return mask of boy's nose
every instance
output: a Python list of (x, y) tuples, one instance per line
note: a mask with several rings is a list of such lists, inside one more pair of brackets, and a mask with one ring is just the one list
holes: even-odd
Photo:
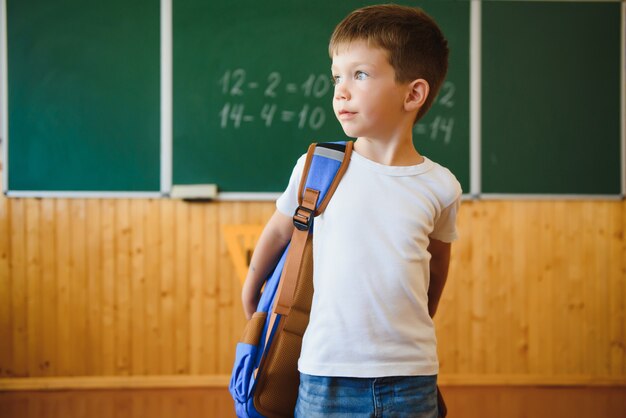
[(350, 98), (349, 92), (344, 83), (340, 83), (342, 84), (338, 84), (335, 88), (334, 97), (335, 95), (335, 100), (349, 100)]

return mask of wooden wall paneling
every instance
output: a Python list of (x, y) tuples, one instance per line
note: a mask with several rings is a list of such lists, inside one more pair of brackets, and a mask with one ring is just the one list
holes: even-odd
[[(569, 286), (571, 293), (568, 303), (568, 311), (571, 312), (570, 319), (570, 326), (574, 328), (568, 335), (574, 345), (576, 340), (579, 347), (571, 372), (578, 374), (584, 374), (586, 370), (595, 370), (608, 377), (608, 373), (601, 372), (603, 367), (596, 357), (604, 357), (603, 363), (608, 364), (608, 352), (604, 353), (607, 340), (608, 321), (599, 322), (595, 320), (606, 316), (607, 282), (611, 279), (607, 274), (611, 266), (606, 267), (601, 277), (598, 263), (607, 263), (606, 239), (600, 238), (604, 233), (608, 205), (607, 202), (586, 202), (580, 207), (581, 213), (579, 222), (585, 224), (581, 247), (577, 273), (572, 277), (573, 281)], [(599, 348), (598, 356), (591, 355), (595, 347)], [(600, 304), (595, 302), (598, 297), (604, 301)]]
[[(596, 341), (605, 339), (599, 334), (604, 333), (602, 324), (589, 324), (589, 318), (593, 313), (591, 304), (593, 297), (587, 290), (599, 291), (604, 299), (607, 295), (602, 289), (606, 287), (601, 283), (606, 281), (606, 277), (600, 280), (595, 271), (595, 260), (605, 260), (605, 254), (600, 253), (597, 238), (597, 230), (604, 220), (596, 218), (601, 212), (604, 203), (581, 202), (579, 206), (580, 213), (578, 223), (578, 227), (582, 235), (577, 237), (570, 245), (574, 245), (575, 249), (571, 255), (569, 281), (566, 285), (568, 290), (566, 305), (568, 330), (567, 335), (569, 345), (568, 356), (567, 373), (576, 374), (583, 374), (586, 369), (595, 369), (600, 372), (601, 367), (587, 355), (589, 343), (596, 344), (590, 341), (590, 325), (594, 327), (596, 335)], [(569, 211), (567, 217), (570, 229), (574, 220), (573, 211)], [(573, 351), (571, 347), (578, 347)]]
[(610, 277), (607, 290), (608, 294), (607, 300), (602, 302), (608, 317), (607, 333), (608, 343), (606, 351), (610, 366), (609, 371), (609, 376), (626, 376), (626, 245), (626, 239), (624, 235), (626, 231), (626, 203), (612, 202), (612, 209), (608, 218), (607, 233), (608, 246), (607, 255), (612, 265)]
[(610, 202), (600, 202), (596, 204), (584, 204), (583, 209), (583, 222), (588, 224), (588, 235), (584, 241), (584, 251), (581, 256), (581, 273), (577, 289), (578, 293), (570, 303), (574, 311), (578, 310), (581, 314), (582, 321), (579, 333), (571, 336), (581, 341), (581, 356), (577, 372), (581, 374), (591, 368), (596, 373), (606, 376), (610, 376), (610, 344), (609, 333), (610, 323), (608, 305), (610, 298), (608, 292), (610, 281), (614, 279), (612, 273), (615, 269), (615, 265), (611, 266), (608, 231), (610, 227)]
[[(86, 319), (85, 347), (86, 353), (86, 367), (88, 375), (103, 375), (103, 338), (102, 315), (103, 269), (102, 259), (103, 239), (101, 212), (101, 201), (97, 199), (87, 199), (85, 208), (86, 228), (86, 292), (87, 308), (85, 313)], [(52, 201), (50, 198), (43, 201)]]
[[(554, 208), (552, 204), (543, 207), (526, 214), (528, 218), (525, 234), (531, 242), (524, 249), (527, 261), (528, 306), (527, 304), (529, 325), (528, 332), (528, 361), (529, 373), (539, 375), (552, 373), (552, 348), (550, 336), (552, 332), (553, 321), (551, 316), (552, 308), (551, 302), (552, 294), (553, 268), (547, 261), (546, 254), (550, 254), (552, 250), (552, 243), (547, 237), (553, 227)], [(529, 210), (534, 206), (530, 205)]]
[[(471, 255), (469, 264), (461, 268), (461, 273), (453, 283), (456, 287), (455, 297), (456, 297), (454, 305), (456, 309), (455, 323), (458, 324), (455, 328), (456, 340), (454, 367), (449, 369), (462, 373), (467, 373), (471, 372), (470, 365), (473, 359), (472, 349), (473, 337), (473, 325), (468, 319), (472, 317), (472, 310), (476, 309), (473, 298), (473, 288), (475, 284), (475, 279), (480, 272), (481, 265), (475, 262), (476, 258)], [(476, 207), (472, 209), (471, 220), (466, 230), (460, 225), (460, 230), (464, 235), (460, 238), (470, 241), (470, 247), (475, 251), (481, 251), (485, 247), (480, 244), (483, 238), (475, 233), (475, 225), (481, 222), (485, 214), (484, 208)]]
[(202, 303), (203, 279), (205, 279), (203, 254), (206, 250), (203, 241), (205, 228), (204, 221), (205, 204), (190, 204), (188, 209), (189, 211), (189, 218), (188, 222), (189, 226), (189, 247), (187, 256), (189, 284), (189, 310), (188, 314), (189, 332), (189, 346), (188, 350), (189, 362), (189, 373), (197, 375), (201, 374), (202, 354), (206, 355), (202, 342), (202, 335), (204, 330), (202, 328)]
[(116, 371), (115, 365), (116, 357), (115, 348), (116, 350), (116, 286), (117, 282), (116, 277), (115, 248), (115, 200), (101, 200), (101, 206), (102, 212), (101, 216), (102, 246), (101, 255), (102, 261), (102, 293), (101, 297), (102, 305), (102, 375), (108, 376), (115, 375)]
[(234, 307), (234, 301), (237, 296), (234, 296), (233, 284), (236, 279), (235, 271), (232, 265), (226, 244), (222, 236), (221, 226), (225, 224), (236, 224), (241, 222), (242, 214), (242, 203), (236, 202), (229, 202), (220, 205), (220, 211), (219, 216), (220, 228), (216, 231), (220, 238), (219, 243), (220, 251), (218, 281), (219, 279), (218, 296), (219, 315), (218, 352), (218, 374), (227, 374), (231, 372), (234, 359), (234, 347), (241, 331), (237, 328), (236, 313)]
[[(511, 241), (510, 232), (504, 233), (503, 228), (509, 228), (504, 225), (503, 219), (510, 216), (507, 205), (499, 205), (487, 209), (488, 216), (485, 220), (489, 226), (485, 238), (485, 254), (487, 258), (484, 262), (480, 277), (480, 284), (474, 291), (480, 298), (481, 311), (477, 313), (470, 319), (475, 323), (484, 323), (480, 330), (479, 338), (474, 345), (474, 349), (482, 353), (480, 363), (476, 364), (481, 373), (505, 373), (511, 363), (510, 352), (510, 343), (513, 325), (511, 316), (512, 312), (510, 287), (513, 280), (512, 276), (510, 254)], [(492, 307), (497, 304), (503, 307), (498, 315), (493, 315)], [(493, 352), (501, 353), (499, 361), (494, 361)], [(499, 278), (490, 284), (489, 277)]]
[(615, 206), (609, 202), (604, 202), (594, 214), (598, 219), (594, 240), (596, 244), (589, 249), (594, 250), (601, 256), (592, 258), (594, 272), (591, 280), (585, 280), (584, 296), (581, 301), (587, 311), (586, 320), (585, 339), (586, 343), (584, 365), (598, 363), (595, 353), (599, 352), (604, 359), (603, 364), (598, 370), (606, 369), (603, 374), (609, 377), (612, 373), (610, 348), (611, 344), (611, 329), (610, 294), (611, 282), (618, 280), (619, 269), (618, 258), (611, 266), (611, 250), (613, 238), (612, 228), (613, 228), (612, 216)]
[(58, 354), (56, 341), (57, 337), (57, 307), (58, 306), (56, 268), (57, 261), (56, 238), (55, 202), (50, 199), (41, 199), (40, 204), (40, 235), (39, 240), (41, 263), (41, 313), (43, 324), (42, 334), (40, 368), (38, 372), (38, 376), (57, 376), (57, 362)]
[[(479, 257), (476, 263), (479, 267), (472, 278), (473, 305), (470, 312), (470, 317), (465, 320), (471, 325), (472, 345), (472, 360), (468, 367), (470, 373), (477, 373), (502, 372), (505, 362), (506, 354), (507, 330), (503, 328), (507, 314), (506, 310), (501, 311), (499, 315), (493, 315), (491, 308), (495, 303), (505, 304), (506, 293), (505, 288), (510, 278), (501, 274), (500, 260), (497, 252), (497, 248), (506, 248), (508, 236), (500, 233), (500, 224), (502, 217), (506, 216), (502, 211), (501, 206), (495, 207), (486, 207), (485, 215), (480, 226), (484, 231), (478, 231), (478, 237), (482, 236), (477, 248)], [(504, 355), (499, 359), (494, 359), (493, 354), (497, 351)], [(491, 274), (499, 278), (490, 285), (489, 278)]]
[(626, 322), (624, 319), (626, 315), (626, 310), (624, 304), (626, 300), (626, 239), (623, 237), (626, 229), (626, 205), (623, 206), (616, 203), (613, 208), (609, 222), (609, 259), (614, 260), (621, 260), (621, 262), (616, 262), (617, 266), (609, 283), (609, 296), (608, 301), (604, 301), (609, 319), (608, 333), (609, 337), (608, 355), (610, 359), (610, 376), (624, 375), (626, 371), (624, 359), (626, 358)]
[[(486, 328), (491, 327), (500, 317), (489, 315), (486, 309), (490, 296), (486, 280), (489, 269), (493, 270), (494, 259), (493, 254), (493, 237), (498, 226), (494, 224), (498, 219), (492, 212), (484, 208), (479, 221), (484, 228), (482, 233), (476, 235), (472, 244), (480, 256), (472, 264), (472, 271), (468, 278), (466, 297), (470, 300), (466, 311), (461, 312), (460, 322), (465, 324), (467, 336), (469, 343), (461, 345), (466, 348), (468, 354), (460, 353), (466, 360), (460, 363), (458, 371), (462, 373), (483, 372), (487, 369), (487, 352), (490, 344), (495, 347), (498, 343), (497, 338), (502, 337), (492, 333), (489, 339), (485, 341)], [(486, 262), (481, 259), (486, 259)]]
[(38, 375), (41, 356), (42, 332), (41, 303), (42, 298), (41, 287), (41, 274), (39, 212), (39, 202), (33, 199), (25, 199), (24, 203), (25, 207), (25, 242), (26, 252), (25, 256), (26, 268), (26, 311), (27, 344), (24, 348), (27, 356), (27, 361), (28, 375), (33, 376)]
[(614, 318), (615, 322), (613, 328), (611, 346), (611, 352), (613, 355), (615, 367), (615, 374), (621, 376), (626, 375), (626, 203), (622, 205), (621, 213), (622, 215), (622, 224), (619, 233), (619, 243), (616, 245), (621, 246), (621, 256), (619, 250), (617, 253), (622, 261), (622, 266), (621, 273), (618, 278), (613, 284), (614, 286), (611, 290), (611, 294), (615, 293), (611, 302), (611, 315), (615, 315)]
[(533, 326), (539, 329), (542, 338), (539, 342), (538, 356), (546, 359), (546, 367), (541, 373), (548, 376), (558, 375), (557, 359), (562, 359), (562, 352), (557, 354), (557, 350), (562, 349), (555, 336), (562, 334), (562, 311), (557, 304), (559, 297), (563, 292), (562, 273), (565, 267), (564, 246), (569, 239), (567, 229), (555, 227), (554, 222), (561, 219), (565, 216), (564, 207), (557, 202), (547, 206), (538, 215), (542, 221), (538, 239), (540, 251), (538, 262), (542, 267), (542, 289), (545, 293), (539, 295), (537, 306), (542, 311)]
[[(512, 348), (511, 353), (513, 360), (511, 367), (511, 373), (520, 373), (527, 374), (529, 370), (528, 339), (529, 326), (528, 313), (528, 301), (529, 289), (532, 285), (532, 261), (528, 259), (525, 249), (534, 244), (534, 237), (528, 234), (530, 220), (528, 216), (529, 212), (534, 217), (537, 213), (529, 210), (531, 205), (522, 206), (511, 203), (508, 208), (512, 220), (509, 224), (509, 231), (511, 235), (511, 246), (507, 251), (511, 258), (511, 266), (503, 265), (504, 274), (508, 274), (507, 270), (512, 272), (511, 276), (513, 280), (511, 289), (512, 299), (511, 308), (514, 338), (511, 339)], [(526, 236), (523, 241), (518, 238), (522, 236)]]
[(70, 321), (74, 323), (72, 327), (72, 339), (75, 353), (72, 360), (73, 375), (88, 375), (87, 358), (92, 354), (87, 351), (86, 337), (87, 331), (88, 300), (86, 291), (88, 272), (87, 268), (86, 227), (86, 199), (71, 199), (70, 204), (71, 240), (71, 274), (70, 283), (71, 315)]
[(550, 281), (552, 290), (551, 298), (542, 297), (542, 303), (547, 305), (552, 321), (552, 326), (548, 338), (553, 342), (551, 350), (546, 350), (542, 355), (548, 355), (552, 357), (552, 368), (548, 374), (553, 375), (559, 375), (566, 367), (564, 365), (566, 352), (568, 348), (567, 342), (564, 338), (567, 334), (566, 298), (567, 284), (568, 255), (565, 248), (566, 244), (575, 238), (571, 236), (571, 230), (566, 227), (558, 228), (555, 222), (563, 221), (567, 223), (567, 206), (554, 201), (552, 215), (545, 220), (543, 238), (548, 243), (547, 252), (542, 254), (541, 262), (545, 265), (546, 273), (546, 279)]
[[(567, 226), (570, 219), (567, 209), (574, 210), (574, 206), (566, 207), (558, 202), (554, 202), (555, 209), (554, 216), (551, 220), (550, 234), (545, 239), (553, 238), (552, 247), (548, 254), (556, 257), (551, 261), (556, 274), (552, 277), (553, 283), (553, 295), (552, 308), (554, 315), (553, 335), (557, 336), (553, 354), (555, 359), (553, 374), (558, 375), (568, 370), (570, 363), (571, 352), (575, 351), (568, 340), (569, 330), (568, 302), (570, 297), (568, 285), (572, 282), (571, 275), (577, 268), (574, 258), (579, 256), (578, 244), (582, 236), (572, 236), (572, 229)], [(563, 236), (567, 239), (562, 239), (558, 232), (558, 225), (561, 221), (566, 223), (564, 228), (566, 232)], [(548, 299), (543, 303), (552, 303)]]
[[(626, 376), (626, 236), (626, 202), (616, 202), (611, 205), (612, 210), (608, 219), (607, 239), (609, 243), (607, 252), (608, 258), (615, 265), (612, 269), (608, 285), (608, 299), (603, 301), (595, 299), (600, 304), (606, 307), (605, 311), (608, 319), (608, 356), (610, 364), (609, 376)], [(602, 322), (602, 318), (598, 320)]]
[(194, 226), (189, 224), (189, 204), (183, 201), (176, 201), (175, 208), (175, 231), (176, 235), (175, 242), (175, 269), (174, 278), (176, 290), (174, 302), (176, 311), (175, 318), (174, 347), (175, 345), (174, 358), (174, 367), (173, 374), (189, 374), (189, 323), (190, 319), (189, 308), (190, 296), (188, 292), (189, 286), (189, 251), (190, 231)]
[(12, 292), (11, 299), (11, 307), (13, 314), (13, 333), (12, 337), (13, 349), (13, 359), (12, 368), (14, 375), (24, 377), (28, 375), (27, 356), (27, 342), (26, 299), (27, 295), (26, 282), (25, 247), (24, 216), (25, 218), (24, 200), (20, 199), (11, 205), (11, 242), (10, 246), (11, 250), (11, 288)]
[[(0, 306), (0, 339), (7, 342), (4, 344), (0, 344), (0, 377), (9, 377), (14, 375), (13, 343), (14, 327), (15, 322), (12, 301), (13, 294), (11, 269), (12, 265), (11, 236), (12, 226), (10, 212), (11, 208), (8, 201), (3, 194), (0, 197)], [(2, 179), (0, 173), (0, 182)]]
[[(491, 348), (487, 354), (487, 373), (497, 373), (510, 374), (516, 362), (515, 344), (519, 337), (519, 331), (516, 321), (519, 307), (516, 293), (520, 290), (517, 286), (519, 276), (525, 275), (525, 269), (516, 271), (514, 263), (516, 257), (513, 253), (517, 237), (513, 236), (515, 223), (525, 224), (527, 218), (514, 219), (512, 207), (508, 202), (501, 202), (502, 204), (492, 208), (492, 215), (494, 219), (494, 227), (491, 231), (491, 239), (489, 245), (492, 249), (489, 262), (491, 269), (485, 272), (485, 288), (492, 294), (484, 312), (490, 317), (497, 318), (496, 322), (492, 320), (493, 327), (488, 327), (485, 336), (486, 340), (490, 339), (492, 335), (496, 336), (496, 346)], [(495, 305), (502, 307), (499, 315), (493, 315)], [(495, 286), (490, 285), (490, 277), (496, 277)], [(500, 352), (500, 356), (494, 354)], [(501, 357), (498, 362), (497, 357)], [(526, 241), (522, 238), (522, 242)]]
[[(442, 297), (435, 322), (444, 325), (440, 328), (437, 328), (437, 334), (440, 357), (440, 363), (441, 371), (448, 370), (453, 370), (458, 368), (458, 356), (461, 346), (458, 329), (454, 324), (456, 324), (460, 307), (463, 286), (463, 282), (467, 280), (471, 267), (469, 253), (463, 252), (463, 247), (469, 247), (469, 239), (453, 244), (451, 250), (451, 263), (448, 280), (443, 292)], [(463, 228), (459, 223), (459, 235), (467, 238), (471, 236), (471, 228), (472, 222), (465, 222)], [(474, 209), (472, 207), (459, 211), (460, 219), (470, 219)], [(468, 262), (467, 264), (461, 265), (461, 258)]]
[(130, 243), (131, 229), (129, 213), (129, 201), (126, 199), (119, 199), (115, 205), (115, 278), (116, 282), (115, 295), (115, 326), (116, 330), (115, 349), (115, 375), (130, 375), (130, 370), (131, 341), (130, 334), (130, 324), (131, 318), (130, 311)]
[(175, 319), (174, 293), (176, 289), (176, 284), (174, 279), (175, 269), (175, 202), (170, 200), (164, 200), (160, 202), (161, 208), (161, 247), (159, 264), (161, 265), (160, 280), (160, 286), (161, 292), (160, 296), (161, 314), (160, 318), (161, 336), (161, 368), (160, 373), (168, 375), (173, 374), (174, 366), (175, 344), (174, 346)]
[[(495, 336), (496, 347), (485, 354), (485, 362), (488, 366), (481, 372), (510, 374), (514, 360), (512, 352), (517, 330), (514, 323), (515, 299), (513, 285), (516, 275), (522, 273), (512, 270), (512, 248), (514, 240), (512, 234), (511, 225), (519, 220), (513, 220), (509, 202), (500, 202), (500, 204), (490, 208), (489, 230), (487, 247), (489, 248), (488, 265), (489, 269), (483, 273), (481, 290), (492, 292), (484, 307), (483, 314), (495, 320), (487, 321), (495, 326), (484, 331), (477, 347), (488, 346), (487, 341)], [(494, 306), (501, 306), (500, 315), (492, 315)], [(498, 278), (490, 283), (491, 277)], [(493, 353), (501, 353), (494, 358)]]
[[(484, 258), (479, 275), (474, 278), (476, 285), (474, 289), (474, 293), (479, 301), (480, 311), (474, 312), (470, 320), (473, 326), (474, 341), (473, 348), (474, 352), (482, 354), (471, 364), (473, 371), (480, 373), (505, 373), (510, 363), (509, 350), (509, 343), (511, 327), (510, 320), (511, 310), (508, 289), (512, 278), (502, 273), (502, 262), (501, 255), (505, 257), (503, 249), (511, 247), (510, 236), (502, 233), (502, 220), (507, 217), (504, 205), (500, 204), (487, 208), (487, 216), (484, 220), (486, 224), (481, 225), (485, 230), (482, 250)], [(502, 307), (498, 315), (494, 315), (491, 307), (497, 305)], [(496, 351), (500, 354), (497, 359), (492, 356)], [(497, 277), (498, 279), (490, 282), (489, 277)], [(482, 327), (478, 328), (479, 323)]]
[[(9, 200), (2, 194), (0, 194), (0, 340), (5, 343), (0, 344), (0, 378), (9, 377), (12, 373), (12, 369), (13, 357), (12, 353), (13, 347), (12, 341), (13, 331), (13, 315), (11, 303), (12, 292), (11, 285), (12, 284), (10, 266), (10, 258), (11, 254), (10, 247), (10, 236), (11, 226), (9, 212)], [(0, 169), (0, 181), (2, 181), (2, 172)]]
[(145, 271), (145, 246), (144, 242), (145, 236), (146, 201), (142, 199), (134, 199), (129, 202), (130, 206), (130, 223), (131, 227), (130, 258), (130, 299), (129, 301), (131, 345), (130, 367), (129, 371), (131, 375), (143, 375), (147, 374), (144, 352), (147, 342), (145, 338), (146, 332), (146, 317), (145, 286), (146, 282)]
[(162, 244), (161, 231), (161, 200), (149, 199), (146, 203), (146, 226), (144, 232), (145, 250), (144, 265), (145, 271), (144, 306), (146, 326), (143, 338), (143, 351), (145, 358), (145, 374), (165, 374), (161, 368), (162, 339), (160, 294), (161, 290), (160, 280), (161, 276), (161, 248)]
[(218, 211), (219, 227), (215, 232), (219, 238), (218, 246), (219, 250), (218, 270), (218, 274), (217, 278), (218, 282), (217, 294), (218, 302), (218, 333), (217, 354), (218, 360), (216, 373), (227, 373), (226, 363), (227, 363), (228, 352), (231, 348), (231, 333), (234, 326), (232, 319), (232, 310), (229, 306), (231, 299), (230, 290), (230, 282), (234, 274), (234, 270), (230, 262), (227, 247), (223, 239), (221, 229), (222, 225), (234, 223), (235, 214), (233, 213), (236, 203), (229, 202), (219, 203)]
[[(251, 202), (190, 203), (156, 199), (0, 199), (0, 339), (7, 344), (0, 344), (0, 377), (37, 377), (108, 376), (227, 375), (231, 372), (235, 344), (245, 324), (240, 298), (241, 287), (222, 233), (222, 225), (263, 225), (275, 210), (273, 203)], [(454, 244), (449, 280), (436, 318), (442, 374), (457, 378), (537, 382), (570, 382), (623, 380), (626, 373), (626, 246), (624, 238), (626, 202), (622, 201), (517, 201), (463, 202), (459, 220), (460, 240)]]
[[(581, 273), (574, 288), (575, 295), (570, 302), (570, 309), (578, 313), (581, 322), (580, 326), (571, 338), (579, 340), (581, 347), (576, 370), (576, 374), (585, 374), (588, 369), (605, 376), (610, 375), (609, 353), (607, 349), (609, 345), (608, 331), (609, 321), (601, 319), (608, 317), (607, 302), (609, 300), (608, 287), (611, 276), (610, 271), (614, 269), (609, 258), (608, 246), (609, 242), (606, 236), (607, 223), (610, 206), (610, 202), (600, 202), (596, 204), (587, 201), (583, 206), (583, 222), (590, 224), (581, 257)], [(600, 363), (596, 358), (601, 356), (604, 360)]]
[(203, 243), (201, 261), (203, 271), (201, 294), (201, 336), (200, 367), (201, 373), (212, 374), (218, 374), (218, 356), (219, 322), (219, 303), (218, 298), (220, 269), (219, 264), (220, 257), (219, 228), (219, 206), (214, 202), (203, 207), (203, 218), (202, 231)]
[(55, 202), (55, 217), (57, 228), (56, 241), (57, 257), (56, 261), (57, 293), (57, 330), (56, 345), (58, 372), (60, 376), (72, 376), (73, 343), (72, 338), (72, 321), (70, 307), (71, 301), (70, 297), (71, 263), (71, 245), (69, 200), (65, 199), (60, 199)]

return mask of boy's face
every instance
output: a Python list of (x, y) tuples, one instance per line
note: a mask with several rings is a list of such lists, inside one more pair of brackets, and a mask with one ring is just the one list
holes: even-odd
[(348, 44), (340, 45), (333, 57), (331, 70), (335, 86), (333, 104), (335, 115), (340, 122), (346, 135), (354, 138), (363, 137), (386, 140), (391, 138), (408, 119), (412, 125), (412, 119), (408, 118), (404, 106), (404, 102), (408, 92), (408, 84), (398, 84), (395, 80), (395, 72), (388, 59), (388, 54), (384, 49), (368, 46), (365, 41), (354, 41)]

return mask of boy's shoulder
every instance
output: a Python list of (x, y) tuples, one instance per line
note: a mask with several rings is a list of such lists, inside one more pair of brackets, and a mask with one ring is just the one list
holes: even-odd
[(432, 160), (428, 160), (432, 165), (432, 169), (428, 171), (432, 181), (436, 183), (438, 191), (441, 193), (441, 199), (445, 207), (453, 203), (458, 199), (459, 199), (462, 193), (462, 187), (454, 174), (446, 167)]
[[(447, 207), (461, 197), (462, 191), (461, 185), (454, 174), (446, 167), (426, 157), (422, 164), (426, 164), (428, 168), (423, 173), (433, 187), (443, 207)], [(293, 175), (297, 179), (295, 183), (299, 183), (306, 161), (307, 154), (303, 154), (298, 159), (294, 168)]]

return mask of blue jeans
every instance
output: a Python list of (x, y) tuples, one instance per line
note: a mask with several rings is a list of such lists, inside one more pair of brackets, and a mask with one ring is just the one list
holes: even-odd
[(295, 414), (295, 418), (340, 417), (376, 417), (437, 418), (437, 376), (409, 376), (374, 378), (321, 377), (308, 375), (301, 373), (299, 391)]

